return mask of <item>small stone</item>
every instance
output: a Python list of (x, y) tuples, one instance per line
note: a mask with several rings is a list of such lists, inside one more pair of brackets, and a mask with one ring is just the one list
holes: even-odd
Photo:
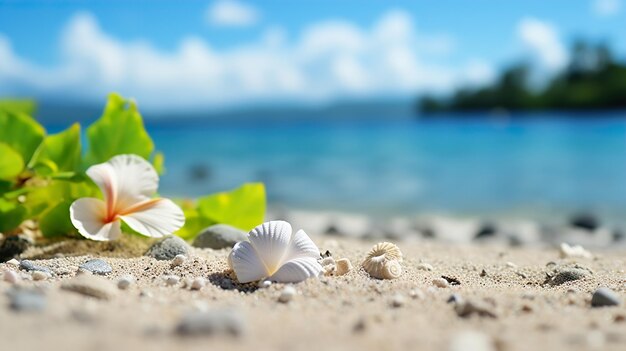
[(11, 265), (17, 267), (21, 264), (20, 263), (17, 259), (14, 258), (6, 262), (6, 264)]
[(49, 274), (41, 271), (33, 271), (31, 274), (33, 280), (38, 281), (45, 280), (49, 278), (50, 276)]
[(62, 284), (62, 289), (82, 294), (83, 295), (105, 300), (110, 299), (115, 296), (116, 292), (115, 286), (109, 280), (93, 275), (80, 275)]
[(166, 285), (170, 286), (178, 284), (180, 281), (180, 277), (179, 277), (175, 275), (170, 275), (165, 277), (165, 281)]
[(445, 288), (449, 287), (449, 284), (447, 280), (443, 278), (435, 278), (437, 279), (433, 279), (432, 283), (437, 287), (441, 288)]
[(205, 279), (201, 277), (198, 277), (194, 279), (191, 284), (190, 287), (191, 290), (201, 290), (206, 284)]
[(41, 311), (45, 309), (46, 305), (46, 300), (44, 294), (41, 292), (36, 290), (16, 289), (12, 289), (7, 292), (7, 294), (10, 300), (10, 306), (12, 310), (23, 312), (32, 312)]
[(269, 280), (263, 280), (259, 282), (258, 285), (259, 288), (267, 288), (271, 286), (272, 282)]
[(509, 268), (513, 268), (513, 269), (517, 268), (517, 265), (515, 263), (511, 262), (506, 262), (506, 266)]
[(39, 271), (44, 272), (52, 275), (52, 271), (47, 267), (34, 264), (32, 261), (28, 260), (22, 260), (20, 263), (20, 267), (28, 271)]
[(111, 266), (105, 261), (101, 259), (93, 259), (86, 262), (79, 266), (79, 268), (89, 271), (94, 274), (101, 275), (106, 275), (112, 272)]
[(426, 296), (425, 295), (422, 290), (416, 289), (414, 289), (409, 292), (409, 296), (414, 299), (422, 299)]
[(295, 288), (290, 285), (288, 285), (284, 287), (279, 296), (278, 301), (282, 303), (287, 303), (291, 301), (297, 293)]
[(117, 281), (117, 285), (119, 289), (124, 290), (131, 286), (133, 284), (135, 280), (133, 276), (131, 275), (127, 275), (122, 277)]
[(171, 264), (172, 267), (180, 266), (185, 262), (187, 258), (186, 256), (182, 254), (178, 254), (172, 259)]
[(433, 271), (434, 269), (434, 268), (431, 264), (427, 263), (419, 263), (416, 267), (418, 270)]
[(238, 242), (247, 240), (247, 233), (241, 230), (226, 224), (217, 224), (208, 227), (201, 231), (194, 241), (192, 246), (200, 248), (222, 249), (227, 248), (231, 248)]
[(591, 276), (591, 271), (587, 269), (580, 267), (565, 267), (563, 268), (557, 269), (555, 274), (548, 280), (551, 285), (560, 285), (565, 283), (571, 281), (579, 280)]
[(20, 278), (19, 274), (14, 271), (8, 270), (3, 272), (3, 280), (11, 284), (15, 284), (19, 282), (21, 278)]
[(332, 257), (327, 257), (323, 258), (321, 262), (320, 263), (322, 266), (335, 265), (335, 261), (333, 257), (331, 256)]
[(398, 308), (403, 306), (406, 302), (406, 300), (404, 296), (400, 294), (395, 294), (392, 298), (391, 302), (391, 306), (395, 308)]
[(152, 246), (146, 253), (147, 256), (152, 257), (158, 260), (170, 260), (174, 259), (178, 255), (185, 255), (188, 253), (189, 247), (185, 241), (179, 237), (175, 236), (168, 236), (152, 245)]
[(183, 317), (176, 327), (176, 332), (181, 335), (185, 336), (222, 335), (226, 335), (234, 337), (241, 337), (246, 331), (246, 325), (245, 320), (241, 314), (235, 310), (225, 309), (223, 310), (217, 310), (206, 312), (192, 312), (185, 315)]
[(235, 286), (232, 280), (227, 278), (224, 278), (220, 283), (220, 287), (223, 289), (227, 290), (231, 290), (235, 288)]
[(446, 301), (448, 303), (455, 303), (453, 304), (461, 303), (462, 301), (462, 299), (460, 295), (456, 294), (452, 294)]
[(336, 261), (336, 275), (341, 276), (346, 274), (353, 269), (353, 267), (350, 261), (346, 258), (342, 258)]
[(481, 302), (469, 301), (464, 301), (455, 305), (455, 310), (458, 316), (463, 317), (468, 317), (474, 314), (484, 317), (497, 318), (496, 314), (492, 310), (491, 306)]
[(620, 304), (620, 300), (618, 295), (610, 289), (606, 288), (599, 288), (593, 293), (591, 303), (592, 307), (616, 306)]
[(579, 258), (590, 259), (594, 256), (590, 252), (585, 249), (580, 245), (573, 245), (571, 246), (566, 243), (562, 243), (559, 249), (559, 253), (561, 258)]
[(596, 229), (600, 226), (599, 221), (595, 216), (589, 213), (581, 213), (573, 216), (570, 220), (570, 226), (583, 229), (590, 231), (592, 231)]
[(20, 235), (16, 236), (10, 236), (3, 240), (0, 244), (0, 262), (4, 262), (19, 256), (22, 253), (28, 249), (33, 243), (31, 239), (24, 235)]

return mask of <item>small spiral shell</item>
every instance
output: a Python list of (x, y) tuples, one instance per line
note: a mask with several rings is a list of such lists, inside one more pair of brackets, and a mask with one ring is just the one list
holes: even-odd
[(402, 269), (400, 263), (402, 260), (402, 254), (399, 248), (394, 244), (387, 242), (383, 242), (375, 245), (369, 252), (362, 265), (363, 267), (370, 276), (380, 279), (390, 279), (397, 278), (402, 273)]

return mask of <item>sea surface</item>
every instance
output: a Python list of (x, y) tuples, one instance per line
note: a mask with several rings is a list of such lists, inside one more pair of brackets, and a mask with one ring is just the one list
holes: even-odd
[(483, 115), (421, 119), (380, 119), (332, 121), (327, 119), (305, 120), (260, 121), (255, 119), (233, 122), (202, 121), (177, 123), (175, 117), (160, 122), (148, 122), (148, 129), (158, 149), (165, 153), (167, 173), (161, 179), (161, 193), (170, 196), (196, 197), (213, 192), (231, 189), (245, 182), (260, 181), (266, 183), (269, 204), (279, 207), (360, 212), (372, 214), (409, 214), (423, 211), (465, 214), (498, 213), (516, 213), (544, 215), (556, 212), (588, 211), (626, 217), (626, 113), (596, 113), (582, 114), (552, 113), (493, 119)]

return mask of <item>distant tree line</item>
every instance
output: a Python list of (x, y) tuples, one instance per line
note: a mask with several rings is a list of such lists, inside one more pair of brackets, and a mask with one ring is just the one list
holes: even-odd
[(601, 44), (592, 45), (581, 41), (575, 44), (572, 49), (571, 59), (567, 67), (548, 81), (542, 88), (532, 87), (530, 65), (523, 63), (518, 63), (503, 71), (497, 79), (489, 85), (476, 88), (465, 87), (459, 89), (449, 97), (443, 98), (426, 95), (419, 99), (417, 109), (424, 113), (449, 111), (510, 110), (548, 110), (615, 109), (626, 108), (626, 65), (614, 58), (608, 46)]

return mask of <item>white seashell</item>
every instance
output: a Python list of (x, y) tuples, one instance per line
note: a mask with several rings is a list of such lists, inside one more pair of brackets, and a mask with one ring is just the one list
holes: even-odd
[(349, 271), (353, 269), (353, 267), (350, 261), (346, 258), (343, 258), (336, 261), (336, 275), (340, 276), (343, 275), (347, 274)]
[(382, 242), (375, 245), (369, 252), (362, 265), (366, 272), (372, 277), (380, 279), (390, 279), (397, 278), (402, 273), (402, 269), (400, 263), (402, 260), (402, 254), (398, 247), (394, 244), (386, 242)]
[(589, 259), (594, 256), (580, 245), (573, 245), (571, 246), (566, 243), (562, 243), (560, 246), (560, 258), (580, 258)]
[(243, 241), (236, 244), (229, 256), (228, 263), (235, 273), (239, 282), (244, 283), (266, 279), (283, 283), (293, 283), (300, 282), (309, 278), (319, 276), (323, 270), (318, 260), (320, 255), (317, 247), (304, 231), (300, 230), (293, 235), (290, 223), (282, 221), (270, 221), (255, 227), (249, 234), (249, 241)]

